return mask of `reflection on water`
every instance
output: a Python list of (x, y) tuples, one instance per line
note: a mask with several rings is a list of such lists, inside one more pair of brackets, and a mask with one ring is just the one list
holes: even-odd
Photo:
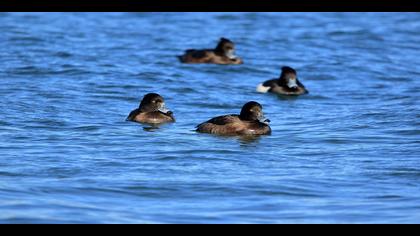
[(261, 139), (261, 136), (249, 135), (245, 135), (243, 136), (239, 136), (238, 140), (240, 141), (241, 146), (247, 146), (253, 144), (259, 144)]

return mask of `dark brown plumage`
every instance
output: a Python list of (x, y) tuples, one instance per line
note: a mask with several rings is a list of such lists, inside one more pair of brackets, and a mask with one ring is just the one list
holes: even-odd
[(269, 92), (278, 94), (283, 95), (300, 95), (310, 93), (301, 82), (297, 79), (297, 72), (293, 68), (289, 67), (282, 67), (282, 72), (279, 78), (266, 81), (257, 87), (257, 91), (262, 93)]
[(225, 135), (265, 135), (271, 133), (271, 129), (268, 124), (269, 120), (265, 119), (262, 111), (262, 107), (259, 103), (255, 102), (249, 102), (243, 106), (240, 115), (228, 115), (216, 117), (209, 120), (197, 126), (197, 132), (214, 134)]
[(154, 93), (150, 93), (145, 95), (141, 102), (139, 107), (131, 112), (128, 116), (126, 120), (135, 122), (151, 124), (158, 124), (170, 122), (174, 122), (175, 120), (172, 112), (166, 109), (163, 97), (158, 94)]
[(204, 49), (200, 50), (190, 49), (185, 51), (184, 55), (178, 57), (182, 63), (202, 63), (225, 64), (243, 64), (243, 60), (241, 58), (234, 56), (235, 47), (234, 43), (228, 39), (224, 38), (221, 38), (216, 48), (214, 49)]

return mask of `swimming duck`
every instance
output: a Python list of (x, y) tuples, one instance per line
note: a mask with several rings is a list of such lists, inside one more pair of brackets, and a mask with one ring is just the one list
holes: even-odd
[(138, 108), (132, 111), (128, 116), (126, 120), (131, 121), (142, 123), (151, 124), (158, 124), (170, 122), (174, 122), (175, 120), (173, 113), (166, 108), (165, 103), (163, 97), (158, 94), (154, 93), (149, 93), (144, 96)]
[(257, 86), (257, 92), (264, 93), (269, 92), (278, 94), (283, 95), (300, 95), (309, 93), (309, 92), (302, 83), (298, 80), (297, 75), (297, 71), (290, 67), (286, 66), (282, 67), (282, 71), (280, 77), (276, 79), (269, 80), (262, 83)]
[(220, 38), (218, 45), (215, 49), (201, 49), (203, 50), (190, 49), (185, 51), (184, 55), (178, 57), (182, 63), (202, 63), (225, 64), (243, 64), (243, 60), (235, 55), (235, 46), (233, 42), (228, 39), (224, 38)]
[(197, 132), (214, 134), (225, 135), (264, 135), (271, 134), (271, 129), (269, 125), (269, 120), (265, 118), (262, 110), (262, 106), (258, 102), (252, 101), (245, 104), (242, 108), (240, 115), (228, 115), (216, 117), (209, 120), (197, 126)]

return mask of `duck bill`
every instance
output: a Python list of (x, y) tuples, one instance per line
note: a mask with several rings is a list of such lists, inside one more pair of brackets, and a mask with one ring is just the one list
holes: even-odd
[(234, 54), (234, 50), (230, 50), (228, 51), (227, 51), (225, 55), (227, 55), (225, 56), (232, 60), (236, 59), (238, 57)]
[(298, 86), (296, 82), (296, 80), (289, 80), (287, 84), (288, 87), (291, 88), (297, 88)]
[(262, 115), (258, 118), (259, 122), (260, 122), (264, 124), (268, 125), (271, 121), (268, 119), (263, 115)]
[(163, 105), (157, 110), (165, 114), (168, 114), (166, 113), (170, 112), (170, 110), (166, 108), (165, 104), (161, 104)]

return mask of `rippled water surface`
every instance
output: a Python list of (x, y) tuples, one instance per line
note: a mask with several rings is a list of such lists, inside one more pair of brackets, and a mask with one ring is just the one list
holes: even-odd
[[(420, 223), (420, 13), (117, 13), (0, 13), (0, 26), (0, 223), (346, 223), (377, 222)], [(238, 113), (243, 104), (252, 99), (263, 105), (266, 116), (271, 120), (272, 135), (254, 139), (210, 136), (193, 132), (197, 124), (217, 115)], [(168, 107), (174, 112), (178, 122), (147, 131), (142, 125), (124, 121), (129, 112), (136, 107), (144, 93), (157, 92), (164, 96)], [(180, 64), (175, 56), (190, 48), (213, 48), (221, 36), (229, 38), (237, 44), (237, 54), (244, 59), (245, 65), (232, 66)], [(311, 93), (297, 98), (283, 98), (273, 95), (255, 93), (256, 84), (279, 76), (280, 67), (286, 65), (296, 67), (301, 80)]]

